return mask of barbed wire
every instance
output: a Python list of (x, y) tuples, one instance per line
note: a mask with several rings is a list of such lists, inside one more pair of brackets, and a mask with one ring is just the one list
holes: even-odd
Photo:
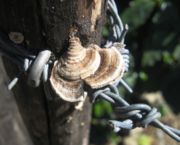
[[(161, 115), (156, 108), (153, 107), (153, 108), (146, 104), (134, 104), (130, 105), (127, 101), (123, 99), (119, 93), (118, 89), (118, 85), (121, 84), (132, 94), (132, 90), (129, 86), (123, 79), (120, 80), (114, 84), (108, 86), (103, 89), (96, 90), (93, 94), (93, 97), (95, 101), (99, 98), (107, 101), (115, 105), (114, 109), (117, 114), (117, 116), (122, 120), (120, 121), (114, 120), (110, 120), (109, 122), (110, 126), (112, 126), (115, 132), (119, 132), (123, 129), (130, 130), (137, 127), (146, 127), (149, 125), (153, 126), (162, 130), (166, 133), (171, 137), (177, 141), (180, 142), (180, 130), (171, 127), (160, 122), (158, 119)], [(119, 43), (124, 43), (124, 39), (128, 29), (127, 25), (124, 26), (119, 16), (116, 4), (114, 0), (108, 0), (108, 6), (107, 8), (108, 12), (107, 14), (110, 21), (110, 23), (112, 30), (111, 36), (110, 36), (105, 45), (105, 47), (109, 47)], [(121, 52), (123, 56), (126, 65), (126, 71), (128, 70), (129, 62), (129, 52), (127, 49), (123, 48)]]
[(48, 79), (49, 65), (52, 64), (51, 56), (52, 52), (50, 50), (46, 49), (39, 52), (38, 55), (35, 55), (25, 49), (21, 46), (16, 44), (9, 40), (9, 39), (4, 33), (0, 32), (0, 51), (2, 55), (7, 57), (9, 59), (19, 67), (19, 73), (12, 79), (8, 85), (8, 89), (11, 90), (17, 83), (22, 74), (28, 73), (28, 81), (27, 79), (28, 84), (34, 87), (38, 87), (40, 85), (40, 81), (43, 80), (45, 83)]
[(114, 131), (117, 132), (122, 130), (123, 129), (129, 130), (133, 129), (137, 127), (146, 127), (149, 125), (153, 126), (162, 130), (174, 139), (178, 141), (179, 143), (180, 139), (180, 130), (178, 130), (162, 123), (158, 120), (157, 120), (161, 115), (157, 110), (156, 108), (153, 108), (146, 104), (133, 104), (131, 105), (125, 100), (123, 98), (119, 93), (118, 89), (116, 85), (110, 85), (105, 88), (100, 90), (95, 91), (93, 94), (94, 99), (102, 99), (114, 104), (115, 111), (117, 114), (118, 118), (123, 119), (120, 121), (114, 120), (110, 120), (109, 123), (112, 128), (113, 126)]
[[(180, 140), (180, 130), (176, 129), (164, 124), (157, 120), (161, 115), (156, 108), (153, 108), (146, 104), (134, 104), (130, 105), (127, 101), (123, 99), (119, 93), (118, 88), (119, 84), (123, 85), (131, 94), (133, 92), (129, 85), (122, 78), (112, 85), (109, 85), (103, 88), (97, 90), (93, 90), (93, 95), (94, 101), (101, 99), (105, 100), (113, 104), (115, 111), (117, 115), (121, 120), (110, 120), (109, 122), (110, 126), (112, 126), (116, 132), (123, 130), (123, 129), (130, 130), (137, 127), (146, 127), (149, 125), (151, 125), (162, 130), (174, 139), (179, 142)], [(47, 97), (51, 100), (51, 93), (47, 90), (49, 89), (48, 82), (49, 75), (50, 69), (49, 69), (52, 65), (54, 60), (51, 57), (52, 53), (50, 50), (46, 49), (39, 52), (38, 55), (33, 54), (25, 49), (21, 46), (16, 44), (9, 40), (7, 36), (0, 31), (0, 52), (9, 59), (13, 62), (19, 66), (20, 71), (8, 85), (8, 89), (11, 90), (15, 86), (22, 74), (27, 73), (28, 77), (27, 81), (30, 86), (39, 87), (41, 80), (44, 85), (44, 90)], [(109, 22), (111, 26), (111, 33), (104, 47), (109, 48), (111, 45), (117, 48), (121, 46), (120, 44), (124, 44), (124, 40), (129, 26), (123, 24), (119, 16), (118, 11), (116, 4), (114, 0), (107, 0), (107, 15), (109, 19)], [(125, 65), (125, 71), (128, 71), (129, 65), (129, 50), (125, 48), (120, 48), (120, 53), (122, 54)]]

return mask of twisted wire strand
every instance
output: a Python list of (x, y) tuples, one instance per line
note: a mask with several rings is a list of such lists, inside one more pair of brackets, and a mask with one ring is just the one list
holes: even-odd
[(123, 47), (122, 49), (122, 45), (124, 44), (124, 40), (127, 32), (128, 30), (128, 25), (123, 25), (123, 24), (120, 17), (119, 18), (118, 10), (116, 4), (114, 0), (108, 0), (107, 3), (107, 15), (109, 19), (112, 31), (111, 32), (109, 38), (106, 42), (104, 46), (104, 47), (108, 48), (115, 45), (122, 55), (125, 63), (125, 71), (127, 72), (129, 68), (129, 51)]
[[(110, 120), (109, 122), (110, 126), (112, 126), (115, 132), (116, 131), (117, 132), (123, 129), (127, 129), (130, 130), (137, 127), (146, 127), (149, 125), (151, 125), (162, 130), (175, 140), (179, 142), (180, 140), (180, 130), (171, 127), (160, 122), (158, 119), (161, 115), (156, 108), (153, 108), (146, 104), (133, 104), (131, 105), (125, 100), (120, 95), (118, 91), (118, 85), (121, 84), (131, 93), (133, 92), (131, 88), (129, 86), (125, 81), (121, 79), (113, 85), (110, 85), (102, 89), (97, 90), (93, 93), (94, 101), (98, 99), (99, 98), (107, 101), (115, 105), (115, 111), (117, 115), (121, 120), (121, 121), (114, 120)], [(126, 24), (123, 28), (123, 25), (118, 13), (116, 3), (112, 0), (108, 0), (108, 9), (110, 12), (108, 16), (110, 20), (110, 24), (112, 25), (112, 31), (113, 31), (112, 35), (109, 40), (106, 41), (105, 47), (114, 45), (114, 41), (117, 42), (124, 43), (124, 39), (128, 29), (128, 27)], [(125, 69), (127, 72), (129, 65), (129, 52), (127, 49), (123, 48), (124, 49), (120, 49), (120, 52), (123, 56), (125, 65)], [(118, 45), (114, 46), (118, 48)]]
[(117, 132), (123, 129), (127, 129), (129, 130), (133, 129), (137, 127), (146, 127), (149, 125), (153, 126), (162, 130), (166, 133), (171, 137), (177, 141), (180, 142), (180, 130), (178, 130), (169, 126), (164, 124), (158, 120), (157, 120), (161, 115), (157, 110), (156, 108), (153, 108), (146, 104), (133, 104), (131, 105), (118, 94), (120, 93), (115, 93), (119, 91), (118, 90), (117, 86), (113, 85), (109, 85), (102, 90), (98, 90), (93, 93), (93, 97), (97, 100), (98, 99), (102, 99), (107, 101), (115, 105), (115, 107), (114, 109), (117, 114), (118, 118), (123, 119), (123, 121), (110, 120), (109, 122), (110, 126), (112, 126), (115, 132), (116, 131)]

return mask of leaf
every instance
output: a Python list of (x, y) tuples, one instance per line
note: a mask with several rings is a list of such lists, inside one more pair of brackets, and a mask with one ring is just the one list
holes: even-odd
[(174, 61), (173, 58), (169, 52), (165, 51), (163, 53), (163, 60), (165, 64), (169, 64), (169, 65), (173, 64)]
[(146, 51), (143, 55), (142, 61), (142, 65), (143, 67), (148, 66), (153, 66), (156, 62), (161, 60), (162, 56), (161, 51), (157, 50), (150, 50)]
[(138, 138), (138, 145), (152, 145), (153, 142), (153, 138), (151, 136), (145, 135), (144, 134), (142, 135)]
[(133, 0), (135, 1), (131, 1), (128, 8), (126, 9), (122, 15), (122, 20), (129, 25), (130, 29), (134, 29), (140, 26), (145, 23), (147, 19), (152, 11), (155, 5), (155, 1), (149, 0)]
[(175, 48), (172, 55), (173, 55), (174, 59), (180, 63), (180, 44), (178, 44)]
[(111, 114), (112, 112), (112, 107), (110, 103), (105, 101), (99, 101), (101, 102), (97, 102), (94, 106), (94, 113), (95, 117), (101, 117), (105, 115), (106, 114)]
[(142, 71), (139, 73), (139, 75), (140, 79), (144, 81), (147, 81), (148, 79), (148, 74)]

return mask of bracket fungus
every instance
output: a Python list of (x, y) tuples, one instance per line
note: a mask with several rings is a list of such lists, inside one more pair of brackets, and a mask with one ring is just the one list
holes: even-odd
[(97, 71), (92, 75), (86, 78), (85, 77), (85, 82), (93, 89), (95, 89), (100, 88), (113, 83), (121, 78), (124, 72), (124, 68), (122, 54), (121, 56), (120, 52), (114, 47), (110, 48), (103, 48), (105, 49), (99, 48), (98, 51), (101, 57), (101, 62), (99, 67)]
[(78, 37), (71, 37), (69, 41), (70, 44), (68, 49), (66, 53), (60, 58), (57, 65), (58, 69), (57, 70), (59, 75), (64, 78), (70, 80), (74, 80), (83, 79), (95, 73), (98, 68), (100, 64), (100, 56), (98, 52), (93, 48), (87, 48), (87, 49), (82, 46), (80, 41)]
[(83, 47), (78, 37), (72, 36), (74, 37), (70, 37), (69, 43), (69, 47), (66, 53), (61, 56), (58, 61), (55, 62), (51, 74), (50, 79), (50, 83), (52, 88), (57, 95), (62, 99), (69, 102), (74, 102), (83, 101), (87, 94), (84, 90), (84, 83), (94, 89), (100, 88), (113, 83), (119, 80), (123, 76), (124, 70), (124, 63), (123, 58), (121, 54), (116, 47), (106, 48), (101, 48), (95, 44), (91, 44), (87, 47)]
[(58, 66), (57, 68), (58, 62), (56, 61), (53, 68), (51, 73), (50, 80), (51, 86), (55, 93), (62, 99), (69, 102), (74, 102), (83, 101), (86, 96), (86, 94), (83, 89), (83, 81), (79, 79), (77, 80), (68, 80), (59, 75), (58, 70)]

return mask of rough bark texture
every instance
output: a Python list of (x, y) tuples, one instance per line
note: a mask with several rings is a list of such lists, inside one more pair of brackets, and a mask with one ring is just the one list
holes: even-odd
[(26, 128), (25, 127), (19, 112), (17, 106), (17, 105), (15, 102), (13, 94), (7, 89), (7, 84), (9, 80), (2, 62), (1, 56), (0, 58), (0, 73), (1, 71), (0, 80), (0, 145), (33, 145), (33, 144), (28, 133)]
[[(46, 48), (50, 48), (57, 57), (61, 55), (66, 49), (68, 45), (68, 36), (71, 28), (75, 28), (78, 30), (78, 34), (84, 46), (90, 43), (94, 43), (99, 44), (101, 39), (101, 32), (103, 16), (105, 9), (105, 0), (36, 0), (1, 0), (0, 9), (0, 30), (8, 34), (11, 32), (20, 32), (24, 37), (24, 41), (20, 44), (37, 54), (39, 50)], [(29, 87), (26, 83), (27, 76), (25, 74), (17, 85), (13, 90), (20, 112), (33, 141), (35, 145), (88, 145), (88, 138), (91, 110), (89, 99), (87, 99), (82, 111), (77, 111), (71, 103), (64, 102), (61, 100), (47, 100), (44, 94), (42, 87), (34, 88)], [(7, 60), (4, 62), (8, 73), (11, 78), (18, 72), (17, 66), (12, 65), (13, 63)]]

